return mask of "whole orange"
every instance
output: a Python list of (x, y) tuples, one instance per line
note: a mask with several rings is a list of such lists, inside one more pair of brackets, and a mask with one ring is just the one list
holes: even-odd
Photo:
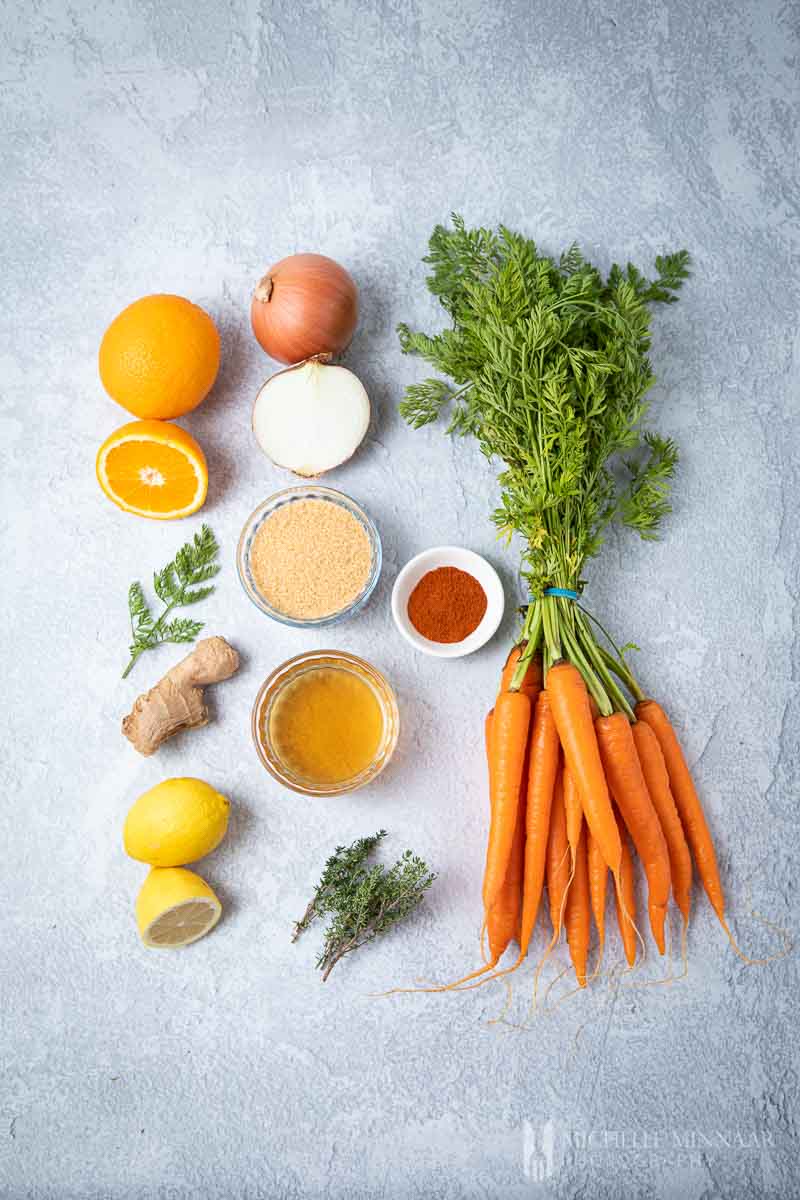
[(220, 355), (220, 338), (213, 321), (205, 311), (185, 298), (167, 294), (155, 294), (137, 300), (119, 313), (105, 332), (99, 351), (99, 370), (102, 383), (109, 395), (125, 409), (142, 419), (171, 419), (189, 412), (199, 405), (211, 389), (218, 371)]

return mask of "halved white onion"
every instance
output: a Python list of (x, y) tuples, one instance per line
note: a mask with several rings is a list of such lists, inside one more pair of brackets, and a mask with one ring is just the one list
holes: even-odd
[(257, 441), (266, 455), (277, 465), (306, 477), (316, 476), (345, 462), (356, 450), (366, 434), (370, 419), (370, 404), (366, 391), (358, 378), (349, 370), (313, 358), (275, 374), (262, 386), (256, 398), (253, 413), (253, 428)]

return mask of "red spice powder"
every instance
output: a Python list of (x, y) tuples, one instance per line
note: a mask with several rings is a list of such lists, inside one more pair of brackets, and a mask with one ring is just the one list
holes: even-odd
[(442, 643), (454, 643), (462, 641), (477, 628), (484, 616), (487, 606), (487, 597), (480, 583), (469, 573), (453, 567), (441, 567), (426, 573), (413, 590), (408, 600), (407, 611), (410, 622), (421, 635), (431, 641)]

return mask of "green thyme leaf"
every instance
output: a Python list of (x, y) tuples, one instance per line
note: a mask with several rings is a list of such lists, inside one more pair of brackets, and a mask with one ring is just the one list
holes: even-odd
[(326, 863), (320, 880), (303, 917), (294, 924), (293, 942), (316, 918), (329, 918), (323, 936), (323, 947), (316, 964), (325, 980), (340, 959), (405, 919), (416, 909), (436, 877), (422, 859), (407, 850), (393, 866), (387, 868), (379, 864), (369, 866), (367, 861), (386, 835), (382, 829), (374, 835), (356, 840), (348, 847), (338, 846)]

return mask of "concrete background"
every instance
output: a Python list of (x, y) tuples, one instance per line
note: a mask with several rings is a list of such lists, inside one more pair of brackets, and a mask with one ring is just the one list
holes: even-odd
[[(683, 449), (674, 514), (657, 546), (615, 535), (591, 571), (590, 603), (620, 636), (640, 644), (639, 673), (675, 713), (717, 841), (735, 929), (744, 946), (763, 953), (780, 940), (747, 917), (750, 906), (797, 929), (797, 643), (798, 5), (780, 0), (604, 0), (598, 3), (473, 0), (115, 3), (5, 3), (2, 15), (2, 489), (4, 658), (2, 719), (0, 1195), (7, 1198), (372, 1197), (785, 1197), (798, 1195), (797, 957), (749, 970), (732, 953), (700, 895), (689, 937), (690, 978), (671, 987), (615, 987), (607, 978), (520, 1031), (487, 1024), (504, 1003), (500, 985), (459, 996), (371, 999), (368, 993), (420, 977), (448, 978), (474, 963), (486, 808), (480, 727), (514, 621), (478, 656), (449, 664), (415, 656), (392, 629), (387, 600), (399, 564), (428, 544), (457, 541), (488, 554), (503, 573), (512, 607), (516, 557), (495, 544), (488, 518), (496, 475), (471, 446), (403, 427), (395, 405), (420, 368), (397, 353), (395, 322), (437, 323), (419, 262), (432, 226), (457, 208), (471, 221), (508, 223), (556, 251), (575, 238), (602, 265), (688, 245), (696, 273), (681, 302), (656, 318), (654, 419)], [(235, 539), (249, 510), (288, 480), (263, 460), (249, 432), (250, 401), (271, 368), (248, 331), (249, 292), (268, 263), (296, 249), (322, 250), (348, 264), (360, 284), (364, 317), (348, 358), (374, 398), (375, 426), (357, 458), (328, 479), (368, 506), (383, 534), (387, 562), (381, 586), (363, 617), (317, 637), (277, 628), (247, 603), (234, 574)], [(117, 729), (134, 696), (181, 655), (176, 647), (145, 657), (124, 685), (127, 584), (165, 562), (201, 519), (166, 526), (122, 515), (102, 497), (93, 477), (97, 444), (127, 417), (101, 392), (95, 354), (106, 323), (133, 298), (164, 289), (204, 304), (221, 326), (224, 366), (211, 398), (184, 423), (204, 444), (212, 477), (205, 517), (222, 541), (225, 571), (202, 616), (242, 650), (244, 669), (215, 693), (216, 722), (140, 760)], [(260, 767), (249, 739), (249, 706), (263, 676), (288, 655), (326, 644), (363, 654), (385, 670), (398, 691), (404, 729), (395, 761), (379, 783), (353, 798), (318, 803), (281, 792)], [(140, 948), (131, 909), (144, 870), (121, 852), (123, 814), (141, 790), (172, 774), (199, 774), (233, 797), (229, 839), (201, 868), (223, 897), (227, 916), (212, 937), (174, 956)], [(342, 964), (323, 987), (313, 969), (318, 933), (292, 947), (288, 934), (332, 845), (385, 825), (388, 854), (412, 845), (441, 872), (421, 919)], [(529, 1001), (533, 964), (518, 975), (511, 1014), (519, 1022)], [(637, 977), (657, 979), (664, 968), (651, 959)]]

